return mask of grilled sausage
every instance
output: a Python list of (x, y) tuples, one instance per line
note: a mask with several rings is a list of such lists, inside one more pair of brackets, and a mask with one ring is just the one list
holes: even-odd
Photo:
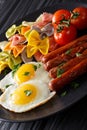
[(40, 62), (43, 56), (38, 50), (34, 55), (35, 60), (39, 62)]
[(67, 50), (71, 48), (75, 47), (81, 44), (81, 43), (85, 43), (83, 42), (87, 41), (87, 35), (83, 35), (85, 36), (82, 36), (73, 41), (69, 43), (64, 46), (57, 49), (56, 50), (49, 53), (45, 56), (42, 58), (42, 62), (45, 63), (56, 56), (57, 56), (63, 53)]
[(66, 63), (64, 62), (58, 66), (53, 68), (49, 71), (49, 76), (53, 78), (56, 78), (57, 76), (57, 70), (60, 69), (61, 69), (65, 72), (70, 69), (74, 66), (79, 63), (83, 60), (87, 58), (87, 49), (85, 50), (84, 50), (82, 54), (78, 53), (77, 52), (77, 57), (76, 57), (72, 59)]
[(60, 76), (59, 78), (56, 78), (51, 81), (50, 80), (49, 87), (52, 91), (53, 90), (58, 91), (64, 87), (66, 85), (75, 79), (79, 76), (86, 72), (87, 72), (87, 59), (82, 60), (79, 64), (78, 64), (73, 67), (61, 75)]
[(45, 70), (49, 71), (50, 69), (56, 66), (57, 66), (63, 62), (66, 62), (72, 58), (68, 55), (64, 55), (62, 56), (58, 56), (44, 64), (44, 66)]
[(75, 48), (70, 49), (66, 51), (66, 52), (60, 55), (59, 55), (56, 57), (50, 60), (46, 63), (44, 64), (44, 68), (48, 71), (52, 68), (57, 66), (63, 62), (68, 62), (68, 61), (76, 56), (76, 53), (81, 53), (85, 50), (83, 49), (87, 49), (87, 42), (83, 42), (85, 43), (81, 44)]

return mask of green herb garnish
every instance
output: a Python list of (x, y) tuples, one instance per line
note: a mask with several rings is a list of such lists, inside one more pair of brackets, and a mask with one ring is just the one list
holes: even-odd
[(41, 66), (41, 64), (38, 64), (38, 68), (42, 67)]
[(12, 72), (12, 76), (14, 76), (15, 73), (21, 65), (22, 64), (16, 64), (18, 65), (14, 65)]
[(42, 64), (37, 64), (39, 65), (33, 65), (33, 67), (35, 71), (42, 66), (40, 65)]
[(30, 96), (32, 93), (32, 91), (30, 90), (25, 90), (24, 92), (26, 96)]
[(3, 73), (5, 75), (11, 70), (8, 68), (6, 68)]
[(7, 88), (11, 86), (12, 85), (14, 84), (9, 84), (4, 86), (6, 87), (4, 88)]
[(25, 76), (29, 76), (30, 74), (30, 72), (25, 72), (24, 74)]
[(65, 91), (61, 93), (61, 95), (62, 97), (66, 95), (67, 93), (67, 91)]
[(65, 54), (67, 55), (71, 53), (71, 49), (70, 49), (66, 51)]
[(81, 53), (77, 52), (76, 54), (76, 58), (77, 57), (81, 56)]
[(57, 70), (57, 76), (58, 78), (61, 77), (64, 72), (64, 70), (59, 68)]
[(81, 85), (80, 84), (76, 82), (72, 82), (71, 85), (71, 87), (76, 88), (77, 88)]
[(35, 65), (33, 65), (35, 72), (37, 70), (37, 66)]
[(64, 66), (63, 65), (67, 62), (63, 62), (59, 64), (58, 67)]

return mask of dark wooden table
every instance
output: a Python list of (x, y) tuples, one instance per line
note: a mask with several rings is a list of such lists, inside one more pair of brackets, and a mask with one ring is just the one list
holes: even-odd
[[(62, 112), (47, 118), (36, 121), (24, 123), (15, 123), (0, 121), (0, 130), (87, 130), (87, 96), (85, 97), (71, 107), (66, 110)], [(7, 25), (9, 25), (13, 23), (19, 19), (32, 12), (43, 7), (47, 7), (53, 5), (55, 2), (55, 4), (59, 2), (69, 1), (76, 2), (80, 2), (87, 3), (87, 0), (12, 0), (0, 0), (0, 34), (6, 30)]]

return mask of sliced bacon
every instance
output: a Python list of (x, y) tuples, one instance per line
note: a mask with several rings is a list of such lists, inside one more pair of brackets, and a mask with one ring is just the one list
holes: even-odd
[(48, 23), (52, 21), (53, 14), (45, 12), (42, 14), (42, 22)]
[[(44, 27), (45, 25), (52, 21), (52, 18), (53, 14), (45, 12), (40, 16), (40, 21), (36, 21), (35, 26), (39, 27), (40, 28)], [(39, 18), (38, 17), (38, 19), (39, 19)]]
[(10, 38), (10, 39), (8, 40), (12, 42), (11, 46), (14, 46), (19, 44), (25, 41), (26, 40), (24, 36), (19, 34), (16, 34)]

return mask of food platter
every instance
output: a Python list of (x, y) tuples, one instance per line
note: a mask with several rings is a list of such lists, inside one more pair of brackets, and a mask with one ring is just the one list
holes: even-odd
[[(19, 114), (17, 114), (13, 112), (11, 112), (7, 110), (0, 106), (0, 120), (15, 122), (23, 122), (32, 121), (44, 118), (52, 115), (62, 111), (63, 110), (64, 110), (72, 105), (78, 101), (82, 98), (87, 95), (87, 79), (86, 81), (87, 74), (86, 74), (82, 76), (77, 79), (76, 81), (79, 82), (80, 85), (81, 86), (76, 89), (70, 89), (68, 93), (64, 96), (60, 96), (57, 94), (48, 102), (47, 103), (28, 112), (23, 113)], [(58, 9), (62, 8), (66, 9), (65, 8), (70, 10), (78, 6), (83, 6), (87, 7), (87, 5), (85, 4), (77, 3), (73, 4), (75, 3), (61, 3), (59, 4), (58, 2), (58, 4), (51, 7), (45, 8), (32, 13), (17, 21), (17, 22), (15, 23), (19, 25), (23, 20), (27, 20), (28, 22), (28, 20), (33, 21), (43, 12), (50, 12), (52, 13)], [(1, 34), (1, 40), (4, 40), (5, 38), (4, 34), (5, 33)], [(68, 84), (68, 88), (70, 87)], [(87, 32), (82, 32), (85, 33)], [(2, 74), (1, 77), (3, 76)]]

